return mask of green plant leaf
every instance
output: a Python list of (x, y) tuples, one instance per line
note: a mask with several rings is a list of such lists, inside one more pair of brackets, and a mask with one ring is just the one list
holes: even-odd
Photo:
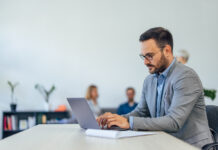
[(43, 96), (46, 102), (49, 102), (49, 98), (52, 92), (55, 90), (55, 86), (53, 85), (50, 89), (49, 91), (45, 89), (42, 85), (36, 84), (35, 86), (35, 90), (36, 88)]
[(212, 100), (214, 100), (216, 97), (216, 92), (218, 92), (214, 89), (204, 89), (204, 96), (208, 97)]

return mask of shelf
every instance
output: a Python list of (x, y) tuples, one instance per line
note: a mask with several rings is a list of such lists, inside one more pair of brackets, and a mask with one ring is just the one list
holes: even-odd
[[(20, 122), (18, 121), (25, 120), (27, 121), (27, 123), (23, 122), (28, 125), (27, 126), (28, 128), (29, 123), (34, 123), (29, 126), (39, 125), (37, 124), (42, 124), (42, 122), (45, 118), (45, 122), (52, 120), (53, 120), (55, 121), (48, 124), (59, 124), (59, 122), (58, 121), (56, 122), (55, 120), (63, 120), (67, 119), (66, 120), (70, 118), (69, 112), (65, 111), (66, 112), (57, 112), (39, 111), (26, 111), (10, 112), (6, 111), (8, 112), (3, 112), (2, 131), (3, 138), (5, 138), (12, 135), (23, 131), (27, 129), (21, 130), (20, 129), (19, 131)], [(4, 130), (4, 126), (6, 124), (7, 129), (9, 125), (9, 128), (16, 126), (16, 128), (14, 128), (19, 130), (16, 130)], [(4, 124), (4, 119), (6, 116), (6, 123)], [(65, 122), (60, 122), (63, 123), (67, 123)]]
[(3, 132), (20, 132), (25, 130), (3, 130)]

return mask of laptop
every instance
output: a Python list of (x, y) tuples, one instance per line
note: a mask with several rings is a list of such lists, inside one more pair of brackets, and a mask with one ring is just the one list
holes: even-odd
[[(95, 118), (93, 113), (88, 104), (86, 99), (84, 98), (67, 98), (69, 104), (71, 108), (73, 113), (77, 120), (81, 128), (86, 129), (102, 129), (98, 124)], [(120, 128), (116, 126), (112, 126), (109, 130), (126, 130), (121, 128)]]

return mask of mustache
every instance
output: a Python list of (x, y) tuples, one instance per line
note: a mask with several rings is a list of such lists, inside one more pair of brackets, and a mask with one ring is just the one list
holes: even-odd
[(155, 66), (151, 64), (147, 64), (146, 66), (149, 67), (155, 67)]

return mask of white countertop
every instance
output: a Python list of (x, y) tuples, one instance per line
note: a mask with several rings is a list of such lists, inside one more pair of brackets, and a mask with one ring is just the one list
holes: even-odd
[(164, 132), (159, 132), (155, 135), (151, 135), (136, 137), (127, 138), (119, 139), (111, 139), (95, 137), (90, 137), (85, 135), (84, 130), (80, 128), (77, 124), (60, 124), (58, 125), (38, 125), (32, 128), (27, 130), (4, 139), (0, 141), (0, 150), (79, 150), (119, 150), (151, 150), (196, 150), (198, 149), (178, 139)]

